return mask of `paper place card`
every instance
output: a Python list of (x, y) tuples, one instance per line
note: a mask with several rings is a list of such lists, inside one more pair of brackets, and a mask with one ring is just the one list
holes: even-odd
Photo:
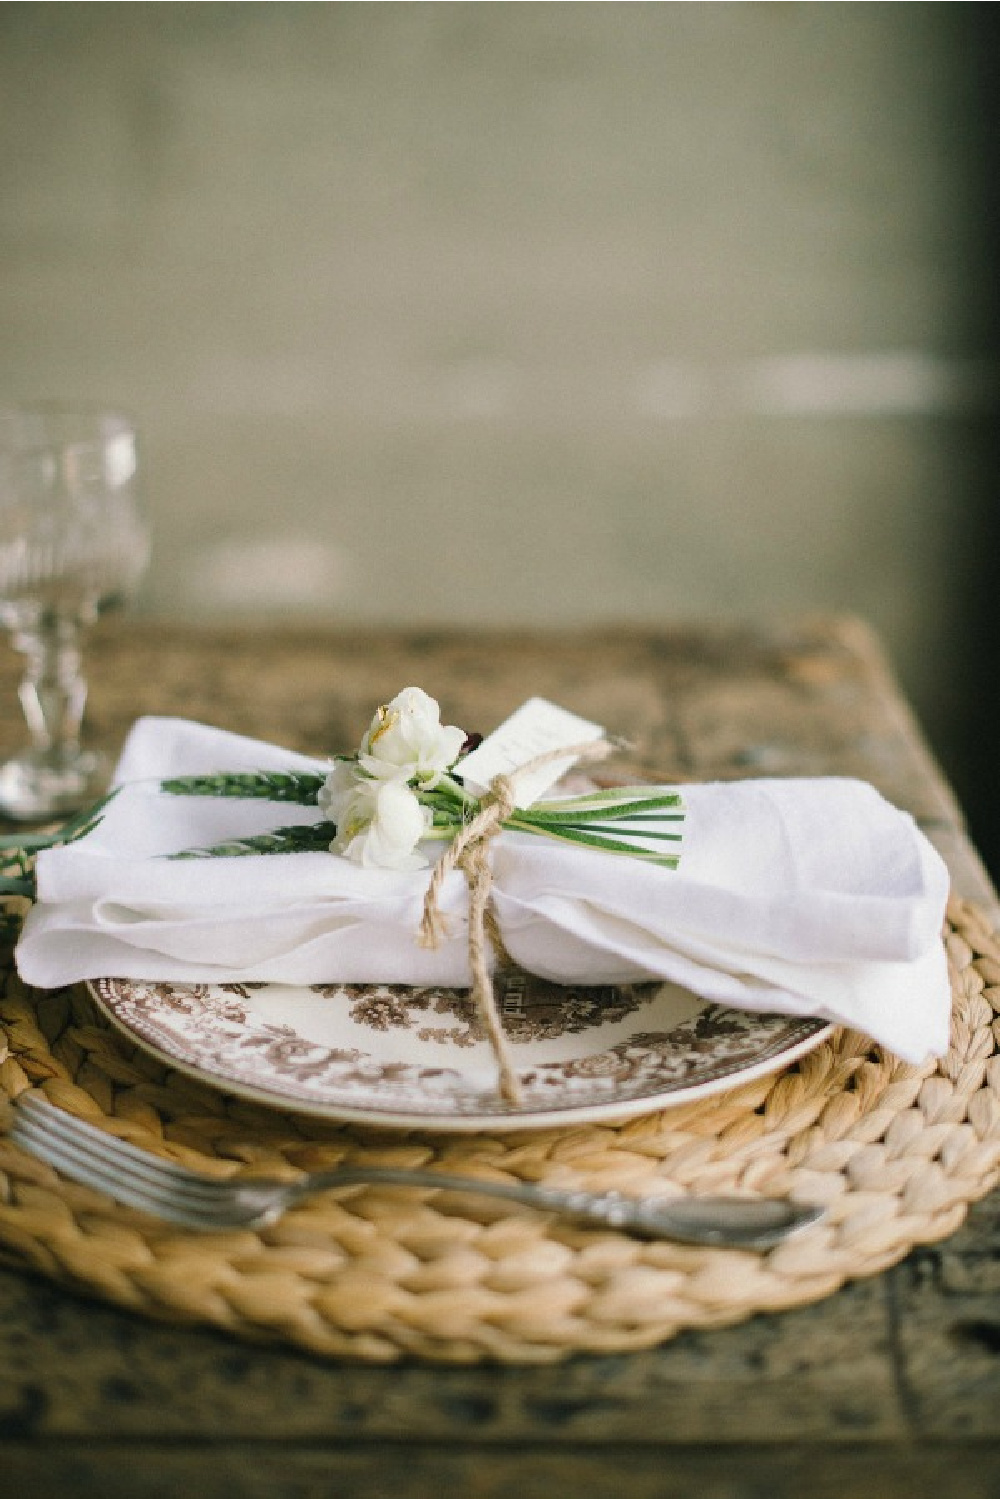
[[(576, 715), (543, 698), (533, 697), (524, 703), (492, 732), (461, 762), (458, 769), (464, 783), (476, 794), (485, 793), (496, 776), (508, 774), (538, 756), (566, 747), (577, 746), (603, 737), (603, 727)], [(559, 780), (574, 763), (576, 756), (556, 760), (517, 779), (517, 805), (528, 807)]]

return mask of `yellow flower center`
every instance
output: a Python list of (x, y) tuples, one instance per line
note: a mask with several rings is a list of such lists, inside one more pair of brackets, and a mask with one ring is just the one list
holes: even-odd
[(380, 737), (391, 730), (399, 721), (400, 716), (398, 710), (391, 709), (386, 705), (380, 705), (377, 710), (376, 715), (378, 722), (378, 727), (374, 732), (369, 734), (369, 749), (373, 750)]

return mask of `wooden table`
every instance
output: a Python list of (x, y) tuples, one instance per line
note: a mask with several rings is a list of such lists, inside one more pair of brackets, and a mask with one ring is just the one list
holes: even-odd
[[(974, 1206), (965, 1227), (948, 1241), (916, 1251), (893, 1270), (798, 1311), (755, 1318), (733, 1329), (684, 1335), (644, 1354), (577, 1358), (545, 1367), (364, 1367), (244, 1344), (220, 1334), (157, 1324), (77, 1297), (15, 1268), (0, 1270), (0, 1493), (13, 1496), (386, 1496), (997, 1495), (1000, 1485), (1000, 1196)], [(91, 736), (113, 752), (138, 713), (181, 713), (319, 754), (356, 745), (375, 703), (412, 681), (441, 699), (447, 720), (488, 729), (532, 692), (548, 696), (631, 737), (635, 770), (692, 778), (841, 773), (863, 776), (916, 816), (948, 861), (959, 893), (998, 908), (982, 867), (963, 832), (961, 814), (867, 630), (855, 620), (822, 619), (753, 628), (685, 628), (568, 635), (213, 631), (121, 621), (100, 626), (91, 652)], [(14, 707), (18, 664), (12, 654), (0, 661), (0, 700), (11, 706), (0, 729), (0, 754), (14, 748), (21, 733)]]

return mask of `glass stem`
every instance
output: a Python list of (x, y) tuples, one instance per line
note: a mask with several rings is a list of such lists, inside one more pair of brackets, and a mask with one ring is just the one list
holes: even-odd
[(48, 615), (42, 617), (34, 627), (16, 632), (13, 643), (27, 659), (26, 671), (19, 689), (19, 696), (35, 750), (54, 766), (67, 761), (79, 753), (81, 727), (88, 687), (81, 670), (80, 625), (72, 616)]

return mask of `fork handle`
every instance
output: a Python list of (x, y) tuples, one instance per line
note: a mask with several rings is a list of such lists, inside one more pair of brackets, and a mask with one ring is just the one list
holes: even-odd
[(784, 1199), (758, 1199), (735, 1196), (689, 1197), (648, 1201), (611, 1190), (602, 1193), (545, 1187), (526, 1183), (507, 1183), (428, 1171), (385, 1168), (344, 1168), (325, 1173), (313, 1173), (294, 1186), (296, 1200), (326, 1187), (380, 1183), (474, 1193), (499, 1198), (652, 1239), (668, 1239), (691, 1244), (765, 1251), (824, 1216), (824, 1208), (812, 1205), (799, 1205)]

